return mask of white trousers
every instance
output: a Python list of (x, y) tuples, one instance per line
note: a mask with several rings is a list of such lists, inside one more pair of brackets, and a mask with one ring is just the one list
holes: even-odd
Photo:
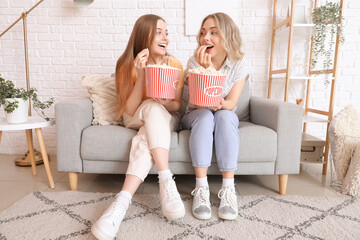
[(170, 114), (164, 106), (150, 99), (149, 99), (142, 102), (132, 117), (124, 113), (123, 116), (123, 120), (125, 127), (139, 130), (136, 136), (133, 137), (130, 153), (129, 164), (127, 171), (127, 174), (135, 175), (143, 181), (146, 177), (154, 164), (154, 161), (151, 154), (151, 150), (155, 148), (163, 148), (169, 150), (170, 146), (171, 134), (172, 131), (176, 131), (179, 125), (179, 117), (178, 113)]

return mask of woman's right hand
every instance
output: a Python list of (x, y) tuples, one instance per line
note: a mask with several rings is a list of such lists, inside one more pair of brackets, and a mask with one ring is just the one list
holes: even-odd
[(145, 67), (149, 57), (149, 51), (146, 47), (146, 49), (143, 49), (136, 57), (134, 61), (134, 66), (136, 70), (136, 72), (138, 76), (144, 74), (144, 67)]
[(211, 60), (211, 54), (206, 53), (207, 46), (206, 45), (202, 45), (196, 50), (195, 55), (196, 60), (202, 67), (207, 68), (211, 66), (212, 68), (213, 64)]

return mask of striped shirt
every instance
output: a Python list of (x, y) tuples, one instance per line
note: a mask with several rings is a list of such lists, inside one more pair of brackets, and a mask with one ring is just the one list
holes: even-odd
[[(229, 59), (227, 58), (222, 66), (219, 71), (226, 74), (226, 78), (222, 94), (222, 97), (225, 98), (230, 92), (233, 86), (236, 82), (238, 82), (243, 79), (248, 77), (247, 64), (245, 57), (244, 57), (236, 62), (233, 62)], [(199, 65), (193, 55), (188, 61), (187, 66), (185, 71), (185, 75), (186, 83), (188, 80), (188, 76), (189, 70), (200, 67), (200, 63)], [(187, 108), (186, 113), (191, 112), (191, 111), (196, 109), (194, 105), (189, 102)], [(236, 111), (236, 106), (233, 110), (231, 111)]]

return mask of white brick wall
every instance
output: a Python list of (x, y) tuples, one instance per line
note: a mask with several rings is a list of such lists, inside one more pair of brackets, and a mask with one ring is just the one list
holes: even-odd
[[(165, 18), (168, 24), (170, 42), (169, 51), (185, 65), (196, 46), (195, 37), (183, 35), (185, 31), (184, 20), (184, 0), (167, 1), (163, 0), (95, 0), (93, 4), (86, 8), (78, 8), (74, 7), (71, 0), (46, 0), (28, 16), (28, 31), (30, 70), (31, 85), (38, 88), (41, 98), (53, 96), (57, 102), (73, 98), (88, 96), (87, 92), (80, 84), (82, 74), (89, 73), (110, 75), (113, 71), (116, 61), (123, 51), (125, 47), (135, 21), (141, 15), (149, 13), (157, 14)], [(239, 16), (234, 19), (239, 26), (242, 34), (244, 51), (249, 61), (249, 71), (251, 75), (251, 89), (253, 95), (265, 97), (267, 93), (267, 82), (269, 66), (269, 53), (272, 16), (272, 0), (256, 0), (250, 1), (240, 0), (236, 7)], [(346, 20), (346, 28), (344, 32), (346, 40), (340, 51), (338, 81), (336, 93), (335, 114), (349, 103), (360, 106), (360, 28), (360, 5), (358, 1), (345, 0), (344, 13)], [(14, 80), (17, 86), (25, 87), (25, 66), (24, 61), (22, 24), (20, 22), (0, 39), (0, 73), (7, 79)], [(35, 4), (38, 0), (0, 0), (0, 32), (4, 30), (25, 11)], [(2, 137), (0, 147), (0, 153), (24, 153), (27, 149), (25, 133), (21, 132), (5, 132)], [(320, 81), (312, 89), (313, 104), (319, 104), (325, 109), (328, 101), (323, 98), (329, 96)], [(56, 144), (55, 127), (43, 129), (46, 143), (49, 153), (56, 153)], [(324, 137), (324, 125), (313, 124), (309, 126), (310, 133)], [(297, 81), (293, 86), (298, 96), (304, 96), (304, 81)], [(277, 98), (282, 99), (283, 91), (283, 83), (279, 81), (273, 85)], [(296, 97), (291, 89), (289, 93), (291, 101)], [(279, 11), (282, 15), (286, 14), (287, 8)], [(1, 109), (0, 117), (4, 117), (4, 113)], [(53, 109), (47, 112), (53, 113)]]

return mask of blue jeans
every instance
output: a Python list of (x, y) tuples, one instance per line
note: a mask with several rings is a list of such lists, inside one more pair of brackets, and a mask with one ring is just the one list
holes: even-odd
[(195, 167), (208, 167), (211, 165), (211, 161), (213, 149), (213, 143), (215, 143), (215, 152), (218, 166), (220, 171), (235, 171), (237, 168), (237, 163), (239, 148), (239, 142), (238, 133), (239, 121), (237, 116), (234, 112), (227, 110), (220, 110), (213, 112), (208, 109), (198, 109), (192, 111), (184, 116), (181, 123), (183, 129), (191, 130), (189, 145), (190, 152), (194, 168)]

